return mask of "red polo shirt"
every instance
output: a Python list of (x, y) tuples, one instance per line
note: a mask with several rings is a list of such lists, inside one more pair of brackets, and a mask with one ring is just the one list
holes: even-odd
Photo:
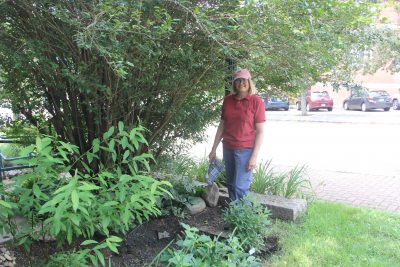
[(255, 124), (265, 122), (265, 107), (262, 99), (256, 95), (251, 95), (241, 99), (237, 99), (235, 95), (229, 95), (224, 98), (221, 116), (221, 118), (224, 122), (223, 142), (224, 146), (232, 149), (247, 148), (253, 148), (255, 143), (256, 131)]

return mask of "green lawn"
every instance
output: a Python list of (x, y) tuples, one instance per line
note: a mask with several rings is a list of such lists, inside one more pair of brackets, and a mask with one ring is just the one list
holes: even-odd
[(369, 209), (355, 208), (340, 204), (325, 202), (315, 202), (309, 206), (307, 215), (303, 217), (299, 223), (286, 223), (278, 221), (273, 225), (273, 233), (277, 234), (280, 238), (281, 251), (274, 255), (266, 262), (265, 266), (361, 266), (400, 266), (400, 214), (393, 214)]

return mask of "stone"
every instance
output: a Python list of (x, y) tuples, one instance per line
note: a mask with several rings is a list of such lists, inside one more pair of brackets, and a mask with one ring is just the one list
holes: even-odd
[(186, 207), (188, 212), (190, 215), (194, 215), (199, 213), (203, 211), (206, 207), (206, 204), (204, 200), (200, 197), (189, 197), (188, 199), (188, 203), (186, 203)]
[(8, 250), (6, 248), (2, 247), (0, 247), (0, 252), (4, 253)]
[(216, 207), (218, 203), (219, 197), (219, 189), (216, 183), (211, 184), (213, 185), (208, 185), (206, 188), (205, 192), (202, 195), (202, 197), (205, 201), (208, 207)]
[(214, 236), (216, 237), (220, 237), (224, 239), (227, 239), (229, 236), (230, 232), (226, 230), (219, 230), (214, 228), (216, 227), (212, 227), (207, 225), (198, 225), (200, 226), (196, 226), (199, 230), (200, 231), (208, 235)]
[(9, 261), (12, 261), (13, 260), (12, 257), (8, 254), (4, 254), (4, 258)]
[(161, 239), (169, 238), (170, 236), (170, 234), (166, 231), (162, 232), (158, 232), (158, 237), (159, 241)]
[(7, 260), (1, 255), (0, 256), (0, 262), (3, 262)]
[[(295, 221), (299, 215), (305, 212), (307, 208), (307, 201), (303, 199), (291, 199), (285, 198), (280, 196), (266, 195), (250, 192), (250, 195), (256, 198), (264, 206), (268, 208), (271, 212), (271, 218), (275, 218), (283, 220)], [(228, 194), (220, 191), (220, 197), (225, 199), (229, 199)]]

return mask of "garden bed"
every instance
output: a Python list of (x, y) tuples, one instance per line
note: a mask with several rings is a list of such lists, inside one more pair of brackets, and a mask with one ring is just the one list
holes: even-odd
[[(127, 233), (124, 240), (119, 248), (119, 254), (104, 252), (106, 259), (111, 257), (112, 266), (145, 266), (151, 262), (170, 242), (174, 243), (182, 234), (182, 228), (178, 219), (173, 216), (158, 218), (154, 218), (143, 224), (136, 227)], [(206, 229), (206, 234), (214, 233), (218, 234), (222, 232), (225, 233), (224, 228), (223, 211), (227, 204), (220, 201), (219, 205), (215, 207), (208, 207), (201, 213), (187, 217), (180, 221), (200, 229)], [(44, 251), (47, 250), (51, 253), (57, 252), (55, 242), (38, 242), (33, 244), (29, 256), (22, 247), (17, 248), (7, 247), (16, 258), (16, 266), (31, 266), (30, 261), (33, 267), (39, 265), (44, 261)], [(269, 236), (266, 240), (266, 245), (263, 255), (275, 252), (278, 248), (278, 238)], [(169, 237), (159, 239), (159, 233), (164, 234), (168, 233)], [(69, 247), (60, 248), (59, 251), (72, 249)], [(76, 245), (80, 244), (77, 240)]]

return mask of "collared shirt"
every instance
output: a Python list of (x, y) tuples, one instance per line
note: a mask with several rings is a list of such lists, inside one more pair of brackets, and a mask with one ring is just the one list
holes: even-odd
[(224, 131), (222, 136), (223, 140), (222, 141), (225, 147), (233, 149), (248, 148), (253, 148), (254, 146), (256, 134), (256, 123), (260, 123), (265, 122), (265, 107), (262, 99), (256, 95), (250, 95), (240, 99), (236, 98), (236, 95), (229, 95), (224, 98), (221, 116), (221, 119), (224, 120)]

